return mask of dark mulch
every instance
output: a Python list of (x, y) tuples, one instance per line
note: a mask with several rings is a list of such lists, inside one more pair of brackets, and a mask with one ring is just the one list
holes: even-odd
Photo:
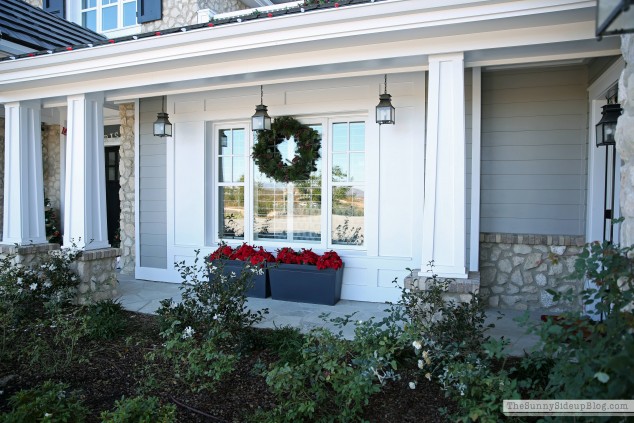
[[(112, 409), (115, 401), (123, 396), (129, 397), (137, 395), (142, 391), (147, 394), (159, 396), (162, 401), (177, 404), (178, 422), (242, 422), (259, 409), (272, 409), (276, 400), (269, 392), (264, 378), (255, 371), (256, 364), (267, 365), (275, 361), (274, 353), (252, 345), (243, 356), (235, 371), (221, 382), (213, 392), (194, 393), (186, 386), (181, 385), (161, 363), (152, 364), (145, 358), (161, 341), (156, 317), (142, 314), (127, 313), (129, 323), (124, 334), (115, 340), (87, 342), (82, 342), (77, 355), (81, 360), (57, 371), (53, 374), (43, 375), (42, 369), (11, 363), (0, 363), (0, 381), (9, 379), (0, 395), (0, 412), (8, 410), (7, 398), (18, 390), (33, 387), (49, 379), (65, 382), (81, 393), (81, 399), (94, 412), (90, 421), (99, 421), (100, 411)], [(363, 417), (373, 423), (430, 422), (443, 421), (438, 408), (454, 406), (435, 383), (419, 379), (415, 391), (409, 388), (408, 383), (416, 378), (415, 369), (401, 369), (401, 379), (387, 384), (379, 394), (373, 395)]]

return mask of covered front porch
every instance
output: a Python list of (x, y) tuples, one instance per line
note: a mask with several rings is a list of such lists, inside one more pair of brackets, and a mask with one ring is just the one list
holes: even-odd
[[(548, 254), (550, 247), (576, 247), (592, 235), (586, 228), (586, 199), (588, 138), (587, 97), (580, 96), (619, 55), (619, 38), (593, 39), (594, 6), (582, 1), (526, 2), (427, 4), (412, 0), (355, 3), (258, 20), (231, 18), (225, 24), (194, 27), (1, 63), (0, 101), (5, 104), (5, 193), (3, 244), (44, 244), (44, 175), (40, 126), (43, 121), (67, 130), (60, 138), (60, 205), (64, 243), (109, 254), (103, 129), (110, 116), (123, 128), (121, 162), (127, 173), (121, 184), (121, 239), (124, 269), (140, 280), (180, 282), (173, 262), (193, 259), (195, 249), (207, 255), (220, 241), (256, 243), (272, 250), (285, 246), (319, 250), (336, 249), (346, 262), (342, 299), (377, 303), (395, 299), (392, 279), (404, 280), (409, 267), (424, 277), (431, 260), (437, 275), (464, 280), (481, 272), (481, 233), (532, 234), (569, 236), (563, 243), (534, 247), (503, 247), (525, 255)], [(273, 117), (290, 115), (322, 131), (322, 160), (310, 201), (294, 201), (295, 187), (265, 186), (249, 157), (254, 140), (249, 117), (262, 99)], [(527, 273), (537, 281), (525, 292), (535, 304), (541, 300), (537, 291), (552, 282), (539, 280), (538, 275), (561, 276), (508, 258), (509, 264), (494, 261), (494, 282), (504, 286), (513, 276), (518, 287), (504, 293), (514, 305)], [(373, 108), (387, 87), (396, 107), (396, 125), (377, 125)], [(155, 138), (151, 126), (159, 112), (167, 112), (175, 128), (172, 137)], [(264, 194), (281, 197), (279, 209), (262, 208)], [(340, 234), (348, 223), (363, 236), (352, 241)], [(603, 91), (598, 88), (588, 107), (596, 114)], [(542, 106), (564, 111), (543, 119)], [(541, 121), (545, 138), (529, 131)], [(527, 156), (536, 163), (521, 168), (517, 162)], [(552, 151), (544, 147), (552, 139), (563, 145)], [(225, 230), (238, 216), (238, 233)], [(553, 193), (539, 194), (555, 178)], [(341, 145), (337, 134), (343, 130), (348, 135)], [(228, 133), (235, 144), (223, 145)], [(345, 176), (336, 173), (345, 161)], [(531, 193), (512, 194), (517, 187)], [(488, 159), (483, 173), (483, 153)]]

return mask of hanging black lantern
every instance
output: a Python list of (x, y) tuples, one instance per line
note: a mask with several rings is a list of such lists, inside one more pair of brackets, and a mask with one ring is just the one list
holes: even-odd
[(387, 93), (387, 75), (385, 75), (384, 86), (385, 90), (384, 94), (380, 94), (380, 101), (376, 108), (376, 121), (379, 125), (386, 124), (395, 124), (395, 109), (391, 102), (391, 95)]
[(596, 146), (615, 145), (615, 134), (617, 121), (623, 110), (619, 104), (608, 104), (602, 107), (602, 118), (596, 126)]
[(261, 101), (260, 105), (257, 105), (255, 114), (252, 117), (252, 130), (254, 131), (271, 130), (271, 118), (267, 112), (267, 106), (263, 105), (263, 88), (261, 85)]
[(163, 96), (162, 112), (158, 112), (157, 119), (154, 123), (154, 136), (163, 137), (172, 136), (172, 125), (169, 120), (169, 117), (167, 113), (165, 113), (165, 103), (167, 97)]

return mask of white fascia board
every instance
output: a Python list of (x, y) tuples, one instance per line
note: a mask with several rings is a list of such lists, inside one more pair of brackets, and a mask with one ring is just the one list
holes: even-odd
[[(0, 90), (10, 92), (15, 83), (15, 89), (23, 89), (32, 81), (47, 80), (46, 86), (57, 84), (56, 79), (83, 74), (102, 75), (104, 71), (111, 71), (110, 76), (115, 79), (127, 69), (134, 67), (178, 62), (179, 73), (190, 74), (189, 69), (183, 69), (189, 59), (208, 57), (209, 63), (219, 63), (222, 54), (240, 52), (259, 52), (282, 46), (296, 46), (311, 43), (328, 43), (336, 48), (338, 41), (357, 36), (375, 36), (380, 33), (388, 41), (393, 37), (403, 37), (404, 31), (453, 26), (459, 31), (461, 24), (480, 22), (494, 28), (497, 20), (535, 15), (535, 26), (540, 26), (541, 14), (588, 9), (595, 6), (593, 1), (565, 0), (484, 1), (432, 0), (424, 2), (417, 0), (388, 0), (390, 1), (314, 11), (309, 13), (284, 16), (148, 38), (132, 41), (0, 63)], [(594, 36), (594, 22), (570, 24), (578, 26), (572, 35), (575, 39), (586, 39)], [(532, 44), (536, 38), (548, 42), (552, 31), (545, 34), (540, 31), (525, 32), (518, 44)], [(451, 51), (490, 47), (472, 43), (455, 47)], [(478, 38), (482, 39), (482, 34), (471, 34), (467, 37), (459, 36), (462, 42)], [(425, 53), (416, 47), (409, 54)], [(424, 44), (425, 40), (417, 39), (414, 44)], [(116, 84), (105, 89), (123, 88)], [(144, 76), (141, 85), (147, 84), (148, 79)], [(330, 57), (332, 48), (323, 53)]]
[[(545, 43), (557, 44), (583, 39), (587, 33), (593, 31), (594, 22), (579, 23), (541, 28), (537, 31), (531, 28), (436, 38), (428, 38), (386, 43), (367, 44), (336, 48), (325, 47), (321, 50), (315, 48), (286, 54), (278, 52), (275, 56), (258, 57), (214, 62), (205, 60), (197, 63), (193, 60), (176, 62), (174, 66), (166, 66), (163, 70), (156, 66), (146, 66), (138, 68), (123, 68), (115, 76), (112, 71), (96, 72), (90, 76), (90, 91), (102, 91), (140, 87), (149, 85), (166, 84), (174, 85), (180, 82), (198, 80), (202, 84), (213, 85), (213, 79), (234, 75), (244, 74), (247, 68), (250, 75), (274, 71), (278, 72), (304, 69), (312, 67), (328, 66), (328, 75), (340, 77), (337, 65), (348, 65), (347, 72), (351, 63), (359, 63), (389, 59), (400, 59), (408, 57), (420, 58), (410, 62), (410, 66), (418, 68), (426, 65), (426, 55), (440, 54), (454, 51), (516, 47), (520, 49), (528, 45), (537, 45)], [(46, 81), (31, 81), (32, 87), (24, 86), (13, 91), (7, 89), (0, 91), (0, 103), (12, 98), (53, 97), (85, 92), (87, 82), (80, 77), (67, 77), (57, 84), (46, 84)], [(516, 55), (518, 60), (526, 61), (519, 50)], [(551, 60), (555, 60), (560, 57), (543, 55)], [(506, 58), (506, 62), (511, 63), (514, 58)], [(527, 44), (527, 37), (532, 43)], [(320, 76), (324, 76), (322, 70)]]

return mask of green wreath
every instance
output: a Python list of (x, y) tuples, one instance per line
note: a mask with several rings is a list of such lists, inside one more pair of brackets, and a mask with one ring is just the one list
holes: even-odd
[[(278, 182), (286, 182), (304, 180), (308, 180), (311, 172), (316, 171), (316, 161), (320, 158), (321, 138), (320, 133), (289, 116), (283, 116), (275, 119), (270, 130), (260, 131), (257, 136), (257, 141), (253, 148), (252, 156), (260, 172)], [(281, 154), (277, 147), (282, 141), (294, 137), (296, 145), (295, 156), (291, 161), (284, 162)]]

